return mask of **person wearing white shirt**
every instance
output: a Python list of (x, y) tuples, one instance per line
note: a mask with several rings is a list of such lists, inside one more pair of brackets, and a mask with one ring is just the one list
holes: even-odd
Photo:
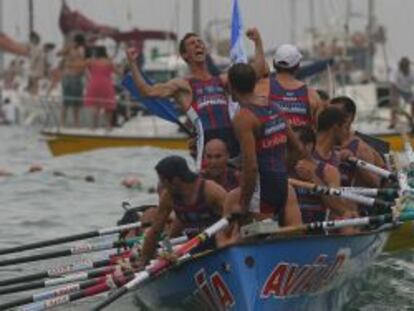
[(414, 95), (412, 89), (414, 82), (414, 73), (410, 67), (410, 60), (406, 57), (402, 57), (398, 64), (398, 68), (393, 71), (390, 76), (390, 88), (391, 110), (391, 122), (389, 128), (394, 128), (397, 122), (397, 110), (400, 98), (401, 99), (410, 104), (411, 104), (411, 118), (414, 118)]

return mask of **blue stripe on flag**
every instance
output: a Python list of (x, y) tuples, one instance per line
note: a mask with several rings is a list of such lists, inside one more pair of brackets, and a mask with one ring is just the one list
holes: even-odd
[(237, 63), (241, 62), (246, 63), (247, 61), (247, 55), (244, 46), (243, 38), (244, 38), (243, 28), (243, 24), (239, 8), (238, 0), (233, 0), (232, 20), (231, 25), (231, 43), (230, 56), (233, 63)]
[[(124, 77), (122, 81), (122, 85), (129, 91), (133, 99), (138, 101), (148, 109), (152, 113), (161, 118), (171, 122), (177, 123), (179, 115), (178, 111), (174, 106), (173, 102), (168, 99), (160, 98), (147, 98), (142, 97), (134, 82), (131, 74), (129, 74)], [(144, 75), (141, 71), (141, 73), (148, 84), (154, 84), (146, 75)]]

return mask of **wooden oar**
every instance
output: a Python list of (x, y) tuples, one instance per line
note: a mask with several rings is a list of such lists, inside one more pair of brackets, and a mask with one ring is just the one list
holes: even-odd
[[(101, 310), (109, 305), (130, 291), (142, 284), (143, 282), (155, 277), (170, 266), (173, 264), (165, 259), (157, 259), (152, 263), (145, 267), (143, 271), (136, 273), (133, 279), (111, 294), (104, 300), (91, 310), (96, 311)], [(174, 253), (177, 257), (182, 257), (191, 251), (191, 250), (200, 245), (208, 239), (212, 237), (218, 232), (228, 227), (231, 221), (238, 216), (236, 214), (228, 217), (223, 218), (205, 230), (201, 233), (179, 247)]]
[(76, 255), (105, 250), (117, 248), (126, 247), (131, 248), (144, 238), (140, 236), (126, 240), (116, 241), (115, 242), (111, 241), (106, 242), (106, 241), (95, 243), (89, 243), (76, 246), (63, 250), (49, 252), (41, 254), (37, 254), (28, 256), (13, 258), (0, 261), (0, 267), (11, 265), (37, 261), (68, 256)]
[(4, 249), (0, 249), (0, 255), (8, 254), (18, 252), (39, 248), (71, 242), (90, 238), (103, 236), (130, 230), (142, 227), (144, 225), (140, 222), (135, 223), (113, 227), (91, 231), (89, 232), (78, 234), (53, 239), (42, 241), (32, 243)]
[(0, 288), (0, 295), (2, 295), (14, 293), (41, 288), (45, 288), (50, 287), (57, 286), (70, 283), (83, 281), (99, 277), (113, 272), (116, 266), (108, 266), (100, 268), (95, 269), (85, 272), (81, 272), (63, 277), (44, 280), (27, 283), (15, 286), (7, 287)]
[(347, 161), (353, 164), (357, 167), (361, 169), (366, 170), (372, 173), (376, 174), (381, 177), (397, 181), (397, 176), (393, 173), (378, 166), (372, 164), (360, 159), (358, 159), (354, 157), (348, 157)]
[(308, 189), (315, 193), (315, 194), (333, 196), (337, 196), (360, 204), (371, 207), (376, 206), (383, 208), (391, 207), (393, 203), (386, 202), (380, 199), (363, 196), (359, 194), (351, 192), (345, 191), (341, 191), (340, 188), (333, 188), (316, 184), (295, 179), (289, 177), (289, 183), (294, 186), (297, 187)]
[(372, 216), (327, 221), (307, 223), (305, 224), (295, 226), (281, 227), (270, 233), (272, 234), (279, 235), (300, 233), (309, 231), (322, 230), (329, 230), (340, 229), (346, 227), (358, 227), (370, 225), (381, 225), (397, 221), (401, 222), (410, 221), (414, 220), (414, 212), (405, 212), (396, 217), (396, 216), (392, 214), (387, 214)]
[(2, 280), (0, 282), (0, 286), (5, 286), (17, 284), (25, 282), (33, 281), (45, 278), (54, 278), (62, 276), (67, 274), (80, 272), (85, 270), (103, 267), (116, 264), (120, 260), (131, 257), (131, 251), (129, 250), (127, 251), (115, 256), (111, 255), (108, 255), (108, 258), (97, 261), (93, 261), (89, 259), (84, 259), (79, 261), (75, 263), (53, 267), (45, 271), (18, 277)]

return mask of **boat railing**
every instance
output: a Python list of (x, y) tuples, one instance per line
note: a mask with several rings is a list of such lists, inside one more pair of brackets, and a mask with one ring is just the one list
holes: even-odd
[[(70, 108), (66, 112), (69, 126), (63, 126), (61, 116), (64, 100), (70, 100), (74, 101), (78, 100), (82, 101), (80, 112), (79, 130), (84, 130), (92, 128), (93, 111), (92, 107), (87, 107), (82, 103), (87, 99), (98, 100), (102, 103), (106, 102), (100, 99), (81, 97), (83, 98), (69, 97), (64, 97), (60, 95), (52, 95), (40, 97), (41, 106), (46, 116), (44, 119), (44, 130), (60, 133), (70, 128), (72, 131), (78, 129), (74, 126), (73, 113)], [(127, 132), (136, 132), (143, 130), (157, 136), (165, 134), (166, 122), (155, 116), (147, 114), (145, 108), (139, 102), (130, 100), (128, 97), (117, 99), (117, 108), (115, 112), (116, 123), (114, 128)], [(172, 133), (178, 126), (168, 122), (169, 128), (173, 126)], [(137, 126), (141, 124), (143, 126)]]

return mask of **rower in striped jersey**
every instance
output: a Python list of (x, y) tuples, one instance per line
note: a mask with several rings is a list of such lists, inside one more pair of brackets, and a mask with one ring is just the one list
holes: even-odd
[[(239, 153), (239, 148), (233, 132), (229, 109), (229, 103), (227, 97), (227, 74), (223, 74), (219, 76), (214, 76), (209, 73), (207, 66), (207, 49), (203, 40), (196, 33), (187, 33), (180, 42), (179, 47), (180, 55), (188, 65), (189, 69), (189, 76), (185, 78), (176, 78), (164, 83), (159, 83), (152, 85), (147, 84), (140, 73), (136, 64), (136, 60), (138, 56), (136, 50), (128, 50), (127, 54), (135, 84), (143, 96), (156, 97), (164, 97), (173, 98), (180, 107), (187, 115), (196, 129), (197, 139), (197, 162), (201, 166), (202, 153), (205, 143), (214, 138), (219, 138), (225, 141), (228, 146), (231, 158), (235, 156)], [(265, 61), (261, 38), (257, 29), (253, 28), (246, 31), (246, 35), (255, 45), (256, 52), (254, 61), (256, 73), (260, 77), (264, 75), (268, 72), (268, 67)]]

